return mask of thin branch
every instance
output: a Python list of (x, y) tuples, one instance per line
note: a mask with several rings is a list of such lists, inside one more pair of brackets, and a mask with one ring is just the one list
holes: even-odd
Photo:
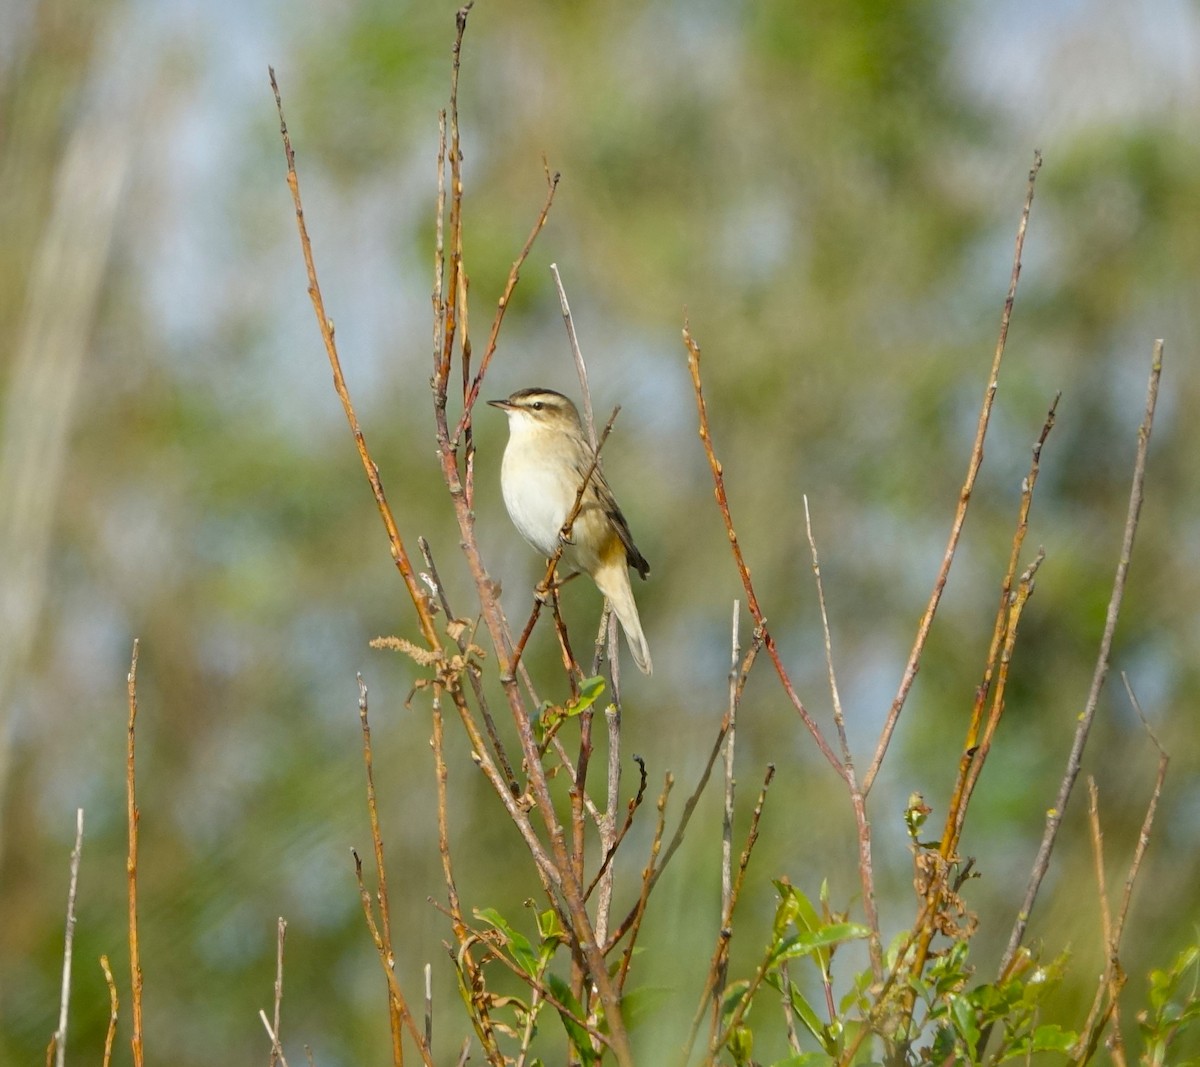
[(999, 968), (999, 974), (1003, 977), (1014, 959), (1024, 936), (1042, 881), (1049, 867), (1050, 857), (1064, 813), (1082, 764), (1082, 756), (1109, 667), (1113, 637), (1120, 611), (1144, 494), (1145, 470), (1161, 375), (1164, 345), (1161, 339), (1154, 343), (1148, 384), (1145, 413), (1138, 431), (1138, 442), (1128, 508), (1121, 549), (1090, 689), (1084, 708), (1077, 720), (1072, 746), (1054, 805), (1047, 813), (1045, 828), (1026, 891)]
[[(358, 678), (360, 723), (363, 743), (363, 758), (366, 775), (367, 803), (376, 868), (379, 923), (375, 924), (369, 898), (364, 899), (369, 927), (384, 970), (389, 991), (389, 1011), (392, 1033), (393, 1061), (397, 1067), (403, 1067), (401, 1026), (408, 1029), (426, 1066), (433, 1067), (432, 1056), (410, 1011), (395, 974), (395, 957), (392, 939), (383, 843), (378, 813), (373, 772), (373, 756), (368, 715), (367, 688), (360, 674)], [(356, 857), (356, 867), (361, 887), (361, 867)]]
[(1114, 936), (1120, 941), (1131, 901), (1134, 884), (1149, 844), (1156, 811), (1165, 780), (1170, 758), (1161, 745), (1149, 723), (1126, 675), (1122, 671), (1122, 679), (1130, 700), (1158, 754), (1155, 783), (1139, 833), (1134, 855), (1127, 875), (1114, 929)]
[(281, 1031), (281, 1009), (283, 985), (283, 969), (284, 951), (287, 923), (281, 915), (277, 921), (277, 950), (276, 973), (274, 989), (273, 1038), (270, 1063), (274, 1067), (277, 1060), (286, 1067), (286, 1063), (283, 1059), (282, 1050), (279, 1043), (278, 1036)]
[(459, 440), (470, 420), (473, 408), (478, 398), (482, 383), (495, 351), (502, 322), (520, 275), (520, 270), (528, 256), (536, 239), (545, 225), (561, 175), (557, 172), (551, 174), (547, 168), (547, 195), (537, 219), (509, 273), (505, 288), (499, 300), (486, 347), (478, 369), (464, 402), (464, 409), (451, 441), (451, 447), (456, 448)]
[(259, 1017), (271, 1041), (272, 1055), (272, 1063), (278, 1062), (281, 1067), (288, 1067), (286, 1059), (279, 1041), (277, 1029), (272, 1027), (265, 1010), (260, 1009)]
[[(843, 776), (848, 789), (855, 819), (858, 850), (858, 865), (864, 913), (870, 933), (868, 948), (875, 980), (881, 980), (884, 968), (883, 951), (874, 889), (871, 826), (866, 810), (866, 797), (858, 783), (856, 769), (846, 733), (844, 717), (833, 659), (831, 635), (818, 553), (812, 526), (808, 499), (806, 494), (803, 498), (806, 530), (823, 629), (826, 664), (835, 726), (842, 754)], [(788, 997), (785, 1010), (790, 1013), (791, 1003)]]
[(432, 1052), (433, 1018), (432, 973), (431, 964), (426, 963), (424, 967), (424, 1014), (425, 1026), (424, 1030), (426, 1047)]
[[(520, 792), (515, 773), (490, 711), (480, 676), (474, 672), (467, 672), (488, 735), (510, 790), (514, 795)], [(456, 619), (450, 604), (427, 540), (423, 537), (418, 537), (418, 544), (429, 573), (429, 579), (433, 586), (433, 592), (438, 598), (447, 619)], [(457, 629), (450, 635), (457, 645), (460, 655), (468, 654), (468, 640), (465, 632)]]
[(284, 116), (281, 98), (274, 71), (270, 68), (270, 79), (277, 106), (287, 168), (287, 182), (292, 196), (302, 251), (308, 278), (308, 290), (333, 375), (334, 387), (340, 399), (361, 460), (387, 533), (393, 559), (404, 581), (415, 608), (424, 637), (431, 649), (441, 649), (441, 641), (434, 624), (430, 605), (420, 586), (384, 491), (378, 468), (370, 454), (347, 388), (334, 338), (334, 324), (327, 315), (319, 285), (312, 248), (303, 211), (294, 154)]
[(56, 1067), (64, 1067), (66, 1049), (74, 934), (76, 923), (75, 907), (83, 838), (83, 824), (84, 808), (78, 808), (76, 815), (76, 835), (69, 866), (69, 884), (60, 1004), (59, 1024), (54, 1036), (56, 1061)]
[[(769, 969), (771, 956), (769, 952), (742, 995), (727, 1024), (722, 1028), (715, 1026), (709, 1044), (710, 1055), (714, 1055), (728, 1039), (729, 1035), (740, 1026), (758, 988)], [(739, 863), (739, 869), (733, 897), (734, 907), (739, 898), (750, 856), (758, 836), (759, 822), (769, 788), (776, 770), (774, 764), (769, 764), (752, 816), (751, 824)], [(729, 940), (723, 938), (719, 945), (719, 951), (727, 952)], [(714, 1023), (720, 1023), (719, 1014), (714, 1016)]]
[(740, 601), (735, 599), (733, 603), (731, 626), (731, 662), (729, 674), (728, 716), (729, 726), (725, 743), (724, 798), (722, 817), (721, 880), (721, 926), (729, 926), (733, 897), (732, 848), (735, 785), (734, 768), (738, 682), (740, 655), (739, 631)]
[(1118, 961), (1104, 868), (1103, 838), (1098, 809), (1098, 792), (1094, 778), (1088, 775), (1089, 799), (1088, 815), (1094, 868), (1101, 914), (1101, 927), (1105, 965), (1086, 1021), (1075, 1048), (1074, 1062), (1082, 1064), (1090, 1061), (1098, 1046), (1100, 1036), (1115, 1010), (1120, 988), (1125, 982)]
[(1003, 309), (993, 361), (978, 420), (975, 439), (946, 549), (928, 604), (918, 626), (917, 634), (904, 670), (898, 691), (889, 710), (874, 756), (863, 780), (863, 794), (869, 794), (885, 755), (905, 702), (918, 672), (923, 651), (944, 590), (965, 520), (967, 510), (983, 458), (984, 442), (996, 393), (1021, 269), (1023, 248), (1033, 200), (1036, 179), (1042, 164), (1042, 155), (1035, 151), (1033, 164), (1029, 172), (1026, 196), (1017, 231), (1010, 283)]
[(726, 494), (722, 468), (712, 444), (700, 373), (700, 348), (691, 335), (689, 326), (685, 320), (683, 339), (689, 353), (688, 364), (693, 384), (699, 420), (698, 432), (703, 444), (715, 485), (715, 496), (724, 524), (737, 569), (747, 596), (747, 604), (755, 622), (756, 630), (761, 633), (763, 644), (771, 658), (786, 694), (823, 755), (840, 776), (845, 778), (846, 771), (826, 740), (821, 730), (795, 691), (777, 650), (774, 640), (766, 626), (766, 619), (760, 607), (734, 527)]
[(106, 955), (101, 955), (100, 960), (100, 965), (104, 974), (110, 998), (110, 1016), (105, 1041), (102, 1067), (110, 1067), (111, 1062), (112, 1050), (115, 1040), (118, 1017), (118, 1010), (119, 1004), (117, 987)]
[[(641, 890), (637, 901), (625, 927), (628, 931), (629, 938), (616, 973), (615, 986), (618, 992), (624, 989), (635, 946), (654, 881), (655, 870), (665, 828), (665, 813), (668, 799), (674, 783), (674, 776), (669, 771), (665, 777), (664, 786), (657, 802), (658, 817), (647, 862), (643, 872)], [(625, 933), (623, 928), (622, 933), (614, 936), (614, 944)]]
[(130, 956), (133, 1035), (131, 1039), (134, 1067), (143, 1067), (142, 1012), (142, 985), (143, 981), (138, 936), (137, 891), (138, 825), (140, 815), (136, 801), (135, 774), (135, 727), (137, 711), (136, 677), (139, 647), (139, 640), (134, 638), (130, 668), (127, 679), (128, 703), (129, 707), (127, 745), (127, 812), (128, 834), (127, 876), (128, 884), (128, 933)]
[[(639, 787), (634, 797), (628, 802), (626, 817), (621, 829), (612, 834), (610, 843), (605, 846), (604, 857), (599, 868), (585, 891), (585, 898), (589, 897), (599, 884), (603, 894), (603, 886), (607, 883), (611, 887), (612, 879), (608, 876), (611, 869), (611, 862), (620, 846), (633, 824), (635, 812), (639, 809), (644, 799), (648, 781), (644, 760), (636, 754), (632, 757), (639, 767)], [(606, 940), (602, 943), (606, 951), (610, 946)]]
[(584, 423), (592, 449), (596, 450), (597, 442), (586, 367), (579, 344), (564, 286), (556, 263), (551, 263), (550, 268), (558, 295), (562, 313), (581, 388), (581, 396), (583, 407)]
[[(634, 800), (629, 804), (627, 820), (620, 830), (615, 829), (621, 781), (621, 711), (619, 703), (614, 701), (606, 705), (604, 713), (608, 739), (607, 791), (605, 811), (600, 829), (601, 846), (605, 856), (600, 873), (600, 891), (597, 905), (598, 929), (603, 928), (602, 946), (606, 945), (611, 917), (614, 876), (611, 860), (632, 824), (634, 813), (641, 803), (646, 779), (643, 765), (639, 790)], [(615, 641), (608, 646), (615, 648)], [(602, 613), (602, 624), (605, 617)]]

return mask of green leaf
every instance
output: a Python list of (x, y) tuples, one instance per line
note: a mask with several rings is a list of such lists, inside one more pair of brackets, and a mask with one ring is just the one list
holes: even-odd
[(536, 976), (540, 969), (538, 955), (530, 941), (524, 935), (517, 931), (493, 907), (484, 909), (475, 909), (474, 913), (476, 917), (494, 927), (504, 938), (517, 964), (527, 976)]
[(723, 992), (720, 1017), (723, 1023), (730, 1017), (749, 987), (749, 980), (742, 979), (729, 984)]
[(852, 923), (837, 923), (812, 931), (803, 932), (788, 938), (774, 946), (771, 953), (771, 964), (776, 964), (782, 960), (794, 958), (812, 953), (820, 949), (852, 940), (868, 938), (870, 931), (865, 925)]
[(551, 907), (537, 914), (537, 923), (539, 934), (543, 940), (553, 940), (560, 943), (564, 938), (564, 932), (556, 912)]
[(574, 996), (568, 983), (556, 975), (548, 972), (545, 976), (546, 984), (557, 1001), (569, 1011), (555, 1009), (562, 1022), (572, 1046), (584, 1067), (590, 1067), (600, 1063), (600, 1054), (592, 1048), (591, 1040), (586, 1029), (577, 1020), (584, 1018), (581, 1006)]
[(1044, 1025), (1036, 1028), (1032, 1037), (1032, 1051), (1037, 1052), (1043, 1051), (1069, 1053), (1078, 1041), (1079, 1036), (1076, 1032), (1068, 1030), (1056, 1025)]
[(605, 691), (605, 679), (600, 676), (594, 676), (584, 680), (580, 686), (579, 695), (567, 704), (564, 710), (567, 717), (575, 716), (590, 707)]
[[(829, 1055), (833, 1055), (835, 1050), (830, 1047), (831, 1041), (828, 1029), (819, 1016), (800, 991), (795, 983), (791, 982), (789, 986), (790, 999), (792, 1008), (810, 1034), (818, 1041)], [(765, 977), (767, 985), (783, 993), (783, 983), (780, 975), (772, 973)]]
[(753, 1047), (753, 1034), (747, 1027), (739, 1026), (732, 1031), (727, 1040), (727, 1045), (738, 1067), (749, 1063)]
[(956, 1030), (969, 1050), (977, 1049), (980, 1033), (977, 1023), (974, 1007), (967, 996), (954, 997), (950, 1004), (951, 1010), (951, 1015)]

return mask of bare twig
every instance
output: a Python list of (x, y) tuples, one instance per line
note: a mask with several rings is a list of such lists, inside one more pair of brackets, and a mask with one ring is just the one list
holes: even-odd
[(1098, 808), (1098, 792), (1094, 778), (1088, 775), (1089, 797), (1088, 815), (1093, 855), (1093, 862), (1101, 914), (1101, 927), (1105, 964), (1088, 1016), (1075, 1048), (1074, 1062), (1081, 1064), (1090, 1061), (1099, 1043), (1100, 1036), (1116, 1009), (1120, 989), (1125, 980), (1119, 964), (1106, 883), (1102, 833)]
[(1161, 745), (1149, 723), (1126, 675), (1122, 671), (1122, 680), (1129, 698), (1158, 754), (1155, 783), (1139, 833), (1134, 855), (1126, 879), (1114, 929), (1114, 935), (1119, 942), (1121, 937), (1131, 901), (1134, 884), (1149, 843), (1156, 811), (1165, 780), (1170, 758)]
[(286, 1059), (279, 1041), (277, 1028), (273, 1028), (265, 1010), (260, 1009), (259, 1017), (271, 1041), (271, 1055), (272, 1063), (279, 1063), (281, 1067), (288, 1067)]
[[(670, 842), (662, 853), (662, 857), (649, 876), (649, 889), (653, 888), (682, 843), (691, 818), (711, 776), (714, 767), (723, 749), (724, 740), (729, 727), (728, 710), (715, 738), (704, 768), (691, 795), (685, 803), (678, 826)], [(756, 628), (751, 645), (744, 656), (738, 682), (736, 699), (740, 701), (749, 673), (763, 645), (763, 634)], [(610, 940), (609, 947), (618, 943), (630, 928), (638, 913), (636, 905), (614, 932)]]
[[(1122, 679), (1131, 702), (1158, 753), (1158, 761), (1155, 783), (1139, 833), (1133, 857), (1126, 875), (1121, 901), (1114, 919), (1109, 918), (1106, 899), (1102, 898), (1105, 928), (1106, 965), (1103, 988), (1107, 991), (1110, 1003), (1112, 1028), (1108, 1042), (1112, 1058), (1117, 1067), (1123, 1067), (1126, 1062), (1121, 1028), (1119, 994), (1126, 978), (1119, 961), (1119, 951), (1134, 886), (1148, 846), (1158, 803), (1165, 779), (1169, 758), (1159, 743), (1132, 689), (1127, 676), (1122, 671)], [(1095, 1048), (1095, 1042), (1080, 1040), (1084, 1050)], [(1090, 792), (1094, 792), (1092, 781), (1089, 777)]]
[(731, 664), (729, 674), (728, 715), (729, 727), (725, 743), (724, 796), (722, 827), (722, 856), (721, 869), (722, 891), (721, 920), (722, 926), (728, 926), (732, 907), (732, 839), (735, 789), (734, 766), (738, 685), (740, 654), (739, 630), (740, 600), (733, 601), (731, 628)]
[[(868, 949), (876, 982), (882, 978), (884, 964), (878, 914), (875, 898), (871, 836), (871, 826), (866, 809), (866, 797), (858, 782), (856, 769), (846, 734), (844, 717), (832, 654), (832, 642), (817, 548), (813, 532), (808, 499), (806, 494), (803, 498), (806, 533), (809, 545), (822, 623), (827, 671), (835, 726), (842, 755), (843, 777), (848, 789), (855, 819), (858, 850), (858, 865), (864, 913), (870, 933)], [(788, 997), (785, 1010), (790, 1013), (791, 1003)]]
[(464, 402), (464, 410), (451, 443), (455, 447), (470, 418), (473, 407), (478, 398), (482, 382), (495, 351), (500, 328), (513, 291), (519, 279), (519, 273), (548, 217), (560, 177), (558, 172), (551, 173), (547, 170), (547, 194), (541, 210), (523, 248), (511, 267), (504, 291), (499, 300), (486, 347), (477, 372)]
[(64, 1067), (66, 1048), (73, 950), (73, 941), (76, 922), (75, 907), (83, 838), (83, 809), (78, 807), (76, 815), (76, 834), (74, 847), (71, 854), (69, 868), (70, 872), (62, 976), (59, 1023), (54, 1036), (56, 1067)]
[[(603, 859), (599, 868), (585, 891), (585, 897), (589, 897), (599, 884), (602, 894), (604, 885), (609, 884), (611, 893), (612, 880), (609, 875), (612, 860), (625, 837), (633, 825), (634, 815), (643, 802), (648, 782), (644, 759), (635, 754), (633, 758), (639, 768), (639, 787), (634, 797), (628, 802), (626, 817), (619, 831), (614, 832), (610, 843), (606, 846)], [(606, 952), (610, 945), (607, 939), (602, 943)], [(603, 913), (600, 907), (597, 911)]]
[(308, 278), (308, 290), (333, 375), (334, 387), (340, 399), (360, 457), (388, 536), (393, 559), (403, 579), (417, 614), (423, 634), (430, 648), (436, 650), (441, 646), (429, 603), (421, 587), (400, 534), (380, 477), (378, 468), (371, 456), (349, 394), (342, 370), (334, 337), (334, 324), (327, 315), (318, 281), (314, 258), (303, 211), (294, 154), (284, 117), (280, 91), (272, 68), (270, 79), (277, 106), (287, 168), (287, 181), (293, 200), (300, 240)]
[(433, 1015), (432, 978), (431, 964), (426, 963), (424, 967), (424, 1014), (425, 1026), (424, 1030), (426, 1047), (432, 1052)]
[(136, 801), (135, 776), (135, 729), (137, 709), (136, 677), (139, 646), (139, 640), (134, 638), (130, 668), (127, 679), (128, 704), (129, 708), (127, 746), (127, 806), (128, 840), (127, 872), (128, 888), (128, 934), (130, 955), (133, 1034), (131, 1040), (134, 1067), (143, 1067), (142, 1014), (142, 972), (138, 938), (137, 891), (138, 825), (140, 815)]
[[(375, 923), (369, 897), (364, 894), (363, 904), (367, 913), (368, 925), (384, 970), (389, 992), (389, 1014), (391, 1021), (393, 1060), (397, 1067), (403, 1067), (402, 1027), (409, 1031), (426, 1066), (433, 1067), (432, 1056), (410, 1011), (395, 974), (395, 957), (392, 939), (383, 842), (379, 821), (373, 772), (373, 757), (368, 713), (367, 688), (360, 674), (358, 678), (360, 723), (363, 741), (363, 756), (366, 775), (367, 803), (376, 868), (379, 923)], [(362, 888), (361, 867), (356, 856), (356, 871)]]
[[(658, 817), (648, 859), (643, 872), (641, 889), (638, 900), (628, 920), (627, 927), (629, 938), (617, 970), (615, 985), (618, 991), (623, 990), (631, 963), (638, 934), (655, 878), (656, 860), (660, 851), (665, 825), (665, 813), (668, 799), (674, 783), (674, 776), (668, 772), (657, 802)], [(614, 937), (614, 943), (623, 935), (624, 931)]]
[(465, 1067), (469, 1059), (469, 1055), (471, 1043), (470, 1036), (464, 1038), (456, 1065), (456, 1067)]
[[(714, 1014), (714, 1025), (709, 1044), (710, 1055), (714, 1055), (728, 1039), (729, 1035), (740, 1026), (758, 988), (771, 966), (769, 953), (752, 978), (725, 1026), (720, 1026), (720, 1012)], [(775, 767), (772, 763), (768, 768), (755, 806), (747, 839), (739, 863), (738, 875), (733, 895), (733, 905), (736, 906), (752, 850), (757, 840), (760, 817), (765, 804), (766, 796), (775, 773)], [(724, 937), (719, 943), (719, 951), (727, 952), (729, 940)]]
[(101, 955), (100, 960), (100, 965), (104, 974), (110, 998), (110, 1016), (105, 1041), (102, 1067), (110, 1067), (113, 1044), (115, 1040), (118, 1017), (118, 994), (116, 984), (106, 955)]
[(919, 668), (921, 659), (946, 582), (965, 520), (966, 513), (983, 458), (984, 442), (999, 381), (999, 373), (1005, 350), (1009, 326), (1020, 274), (1024, 242), (1033, 201), (1035, 182), (1042, 163), (1042, 153), (1035, 151), (1033, 164), (1029, 172), (1026, 196), (1016, 236), (1013, 263), (1008, 292), (1004, 304), (994, 357), (978, 419), (975, 439), (946, 549), (928, 604), (918, 626), (917, 634), (904, 670), (899, 688), (890, 708), (872, 761), (863, 780), (863, 793), (869, 794), (881, 765), (902, 710)]
[[(514, 795), (520, 792), (516, 777), (504, 745), (497, 731), (480, 677), (477, 673), (468, 671), (468, 676), (488, 735), (510, 790)], [(424, 537), (418, 537), (418, 544), (429, 573), (429, 578), (447, 619), (456, 619), (442, 582), (428, 542)], [(458, 648), (460, 655), (467, 655), (469, 643), (465, 631), (455, 627), (451, 635)]]
[(579, 344), (564, 286), (556, 263), (550, 263), (550, 270), (553, 276), (560, 303), (562, 313), (581, 388), (581, 397), (583, 406), (584, 422), (591, 446), (595, 449), (597, 442), (586, 367)]
[(283, 969), (284, 947), (287, 923), (281, 915), (277, 921), (277, 960), (274, 992), (273, 1041), (271, 1055), (271, 1063), (273, 1067), (277, 1059), (283, 1064), (281, 1048), (279, 1044), (278, 1036), (281, 1031), (281, 1009), (283, 985)]
[(715, 485), (715, 494), (739, 575), (746, 594), (748, 607), (754, 619), (757, 632), (761, 633), (763, 645), (771, 658), (786, 694), (823, 755), (840, 776), (845, 778), (845, 768), (827, 742), (819, 726), (811, 716), (795, 690), (780, 657), (773, 638), (766, 626), (766, 619), (760, 607), (734, 527), (726, 494), (722, 466), (717, 457), (711, 440), (706, 403), (703, 395), (700, 367), (701, 350), (691, 335), (689, 326), (685, 320), (683, 339), (689, 354), (688, 364), (693, 384), (699, 420), (698, 432), (703, 444)]
[(1014, 959), (1021, 943), (1041, 884), (1048, 868), (1051, 854), (1065, 810), (1082, 764), (1082, 756), (1109, 667), (1112, 643), (1122, 601), (1143, 499), (1146, 462), (1161, 376), (1164, 344), (1161, 339), (1154, 343), (1144, 416), (1138, 431), (1138, 442), (1128, 508), (1121, 549), (1090, 689), (1083, 710), (1077, 720), (1072, 746), (1054, 805), (1048, 810), (1043, 837), (1034, 863), (1027, 888), (999, 968), (1002, 978)]
[(604, 712), (608, 738), (608, 753), (606, 805), (600, 828), (601, 847), (604, 854), (604, 869), (600, 874), (600, 889), (597, 906), (598, 930), (602, 921), (604, 934), (600, 940), (602, 945), (606, 944), (611, 915), (614, 881), (611, 859), (632, 824), (633, 813), (640, 804), (644, 793), (645, 772), (635, 800), (630, 803), (627, 823), (618, 831), (616, 827), (621, 777), (620, 749), (621, 745), (621, 716), (620, 705), (614, 701), (607, 704)]

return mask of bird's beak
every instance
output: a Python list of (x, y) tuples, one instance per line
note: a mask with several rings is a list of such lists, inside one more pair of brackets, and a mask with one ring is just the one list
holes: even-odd
[(512, 406), (507, 399), (495, 399), (487, 401), (487, 404), (505, 411), (510, 410)]

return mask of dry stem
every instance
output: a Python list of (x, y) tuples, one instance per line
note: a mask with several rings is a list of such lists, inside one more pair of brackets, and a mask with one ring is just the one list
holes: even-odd
[(76, 923), (75, 907), (83, 838), (83, 809), (78, 807), (76, 819), (76, 835), (69, 866), (69, 886), (60, 1003), (59, 1025), (54, 1035), (56, 1067), (64, 1067), (65, 1060), (74, 934)]
[(260, 1009), (259, 1017), (271, 1041), (271, 1055), (272, 1063), (278, 1062), (281, 1067), (288, 1067), (286, 1059), (279, 1041), (277, 1028), (273, 1028), (264, 1010)]
[(722, 466), (717, 457), (712, 443), (700, 372), (700, 348), (691, 335), (689, 326), (685, 320), (683, 339), (689, 354), (688, 364), (693, 384), (699, 419), (698, 431), (703, 444), (714, 481), (716, 501), (721, 514), (734, 558), (747, 598), (747, 603), (764, 646), (771, 658), (786, 693), (821, 752), (841, 777), (845, 778), (845, 768), (831, 749), (822, 732), (795, 691), (770, 633), (766, 626), (766, 619), (760, 607), (734, 527), (725, 490)]
[(373, 772), (373, 757), (368, 712), (367, 689), (360, 674), (358, 678), (360, 723), (362, 732), (364, 765), (366, 774), (367, 802), (376, 867), (379, 922), (375, 922), (373, 909), (361, 876), (361, 865), (355, 853), (356, 869), (363, 904), (369, 928), (384, 970), (389, 992), (389, 1015), (391, 1023), (393, 1061), (396, 1067), (403, 1067), (402, 1026), (407, 1029), (417, 1046), (419, 1054), (428, 1067), (434, 1067), (431, 1054), (410, 1011), (395, 974), (395, 956), (393, 947), (383, 845), (378, 813)]
[(128, 840), (127, 872), (128, 886), (128, 933), (130, 956), (133, 1035), (131, 1039), (134, 1067), (143, 1067), (142, 1014), (142, 972), (138, 936), (137, 903), (137, 868), (139, 812), (136, 801), (135, 776), (135, 727), (137, 711), (136, 676), (140, 640), (134, 638), (130, 668), (127, 679), (128, 704), (129, 708), (127, 744), (127, 806)]
[(100, 965), (104, 974), (110, 998), (110, 1016), (106, 1034), (102, 1063), (102, 1067), (110, 1067), (113, 1044), (115, 1040), (119, 1005), (117, 987), (106, 955), (101, 955), (100, 960)]
[(1146, 462), (1162, 369), (1163, 343), (1161, 339), (1154, 343), (1144, 416), (1138, 431), (1138, 443), (1122, 545), (1106, 615), (1106, 619), (1090, 690), (1082, 712), (1078, 717), (1071, 750), (1054, 805), (1048, 812), (1043, 836), (1031, 873), (1027, 888), (999, 968), (999, 975), (1003, 977), (1014, 959), (1021, 943), (1041, 884), (1048, 868), (1051, 854), (1066, 807), (1082, 764), (1082, 757), (1103, 685), (1108, 673), (1113, 637), (1119, 615), (1143, 498)]
[(277, 1059), (285, 1067), (287, 1063), (284, 1059), (278, 1036), (281, 1028), (281, 1010), (283, 983), (283, 970), (284, 948), (287, 924), (284, 918), (280, 916), (277, 921), (277, 962), (274, 990), (273, 1039), (271, 1058), (271, 1063), (273, 1067)]
[(345, 382), (335, 342), (333, 321), (326, 314), (303, 210), (294, 155), (283, 112), (281, 97), (273, 69), (270, 69), (270, 79), (276, 102), (287, 167), (287, 181), (293, 200), (300, 240), (308, 278), (308, 289), (333, 375), (334, 387), (340, 399), (361, 460), (387, 533), (393, 559), (403, 579), (416, 611), (423, 634), (430, 648), (437, 651), (442, 646), (434, 624), (431, 608), (419, 584), (384, 491), (378, 468), (370, 454)]
[(898, 691), (889, 710), (874, 756), (863, 780), (863, 793), (869, 794), (885, 755), (902, 710), (919, 668), (921, 659), (946, 582), (965, 520), (966, 513), (983, 458), (984, 442), (999, 381), (999, 373), (1005, 350), (1008, 331), (1020, 273), (1023, 247), (1033, 199), (1036, 178), (1042, 164), (1041, 152), (1035, 152), (1034, 161), (1029, 173), (1026, 196), (1017, 232), (1010, 283), (1002, 313), (1000, 327), (992, 365), (978, 420), (975, 439), (945, 553), (906, 665)]
[[(807, 539), (809, 544), (821, 618), (827, 669), (835, 727), (842, 754), (843, 776), (847, 786), (855, 819), (858, 850), (858, 866), (863, 898), (863, 908), (869, 931), (868, 950), (876, 982), (882, 978), (884, 963), (878, 913), (875, 898), (870, 822), (866, 810), (866, 795), (859, 785), (852, 754), (849, 746), (832, 653), (832, 643), (818, 553), (812, 526), (807, 495), (803, 499)], [(790, 1013), (790, 999), (787, 1004)]]

